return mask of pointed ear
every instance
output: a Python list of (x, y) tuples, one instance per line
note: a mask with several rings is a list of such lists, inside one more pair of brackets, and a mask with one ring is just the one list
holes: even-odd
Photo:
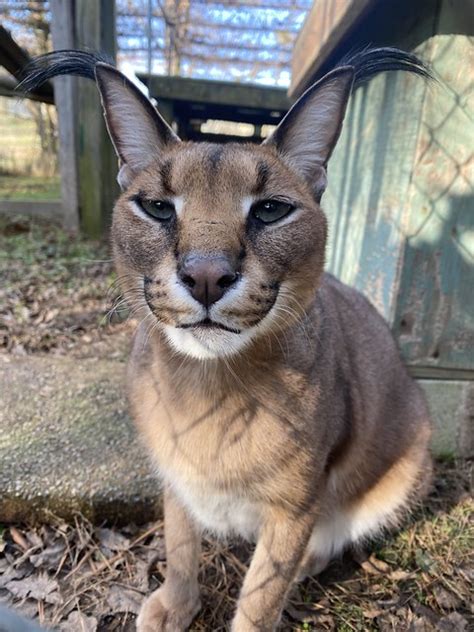
[(137, 173), (149, 165), (153, 158), (166, 146), (181, 141), (151, 103), (134, 84), (115, 68), (105, 63), (98, 63), (95, 67), (95, 76), (101, 99), (108, 131), (121, 165), (118, 177), (119, 183), (122, 189), (126, 188)]
[(315, 197), (319, 201), (326, 187), (326, 167), (340, 134), (348, 100), (350, 95), (354, 79), (354, 69), (348, 65), (331, 71), (306, 91), (288, 112), (274, 132), (262, 144), (274, 145), (284, 161), (311, 184)]

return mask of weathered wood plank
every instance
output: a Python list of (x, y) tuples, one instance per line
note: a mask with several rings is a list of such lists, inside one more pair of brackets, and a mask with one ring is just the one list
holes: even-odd
[[(114, 202), (120, 192), (116, 183), (117, 160), (104, 123), (101, 105), (96, 86), (91, 81), (83, 81), (78, 91), (77, 104), (78, 145), (77, 149), (78, 163), (79, 199), (82, 228), (90, 236), (99, 236), (107, 230), (109, 224)], [(75, 0), (75, 32), (76, 44), (79, 48), (100, 51), (115, 59), (116, 53), (115, 14), (115, 3), (111, 0), (98, 0), (92, 3), (87, 0)]]
[[(394, 328), (405, 356), (411, 364), (458, 369), (474, 369), (474, 125), (471, 102), (474, 98), (474, 40), (461, 35), (439, 35), (430, 42), (430, 62), (442, 84), (428, 90), (425, 96), (409, 194), (407, 200), (410, 211), (407, 218)], [(438, 20), (438, 30), (443, 31), (445, 19), (453, 25), (452, 4), (444, 1)], [(466, 64), (459, 64), (459, 60), (465, 60)]]
[(346, 37), (347, 33), (363, 20), (369, 8), (374, 4), (376, 0), (317, 0), (313, 5), (296, 40), (292, 57), (292, 75), (289, 93), (294, 96), (302, 93), (307, 83), (315, 76), (327, 57), (339, 44)]
[(416, 77), (395, 73), (379, 77), (357, 91), (352, 100), (339, 144), (329, 165), (329, 187), (323, 203), (330, 220), (329, 267), (335, 274), (365, 293), (392, 325), (406, 360), (419, 376), (447, 376), (452, 369), (454, 375), (471, 380), (474, 369), (474, 212), (474, 165), (472, 149), (474, 145), (474, 125), (469, 104), (474, 95), (474, 62), (474, 42), (465, 33), (472, 21), (467, 3), (423, 1), (424, 12), (418, 13), (415, 20), (408, 2), (402, 0), (384, 24), (382, 12), (377, 13), (377, 21), (362, 25), (368, 39), (377, 30), (378, 38), (387, 37), (387, 43), (414, 50), (429, 62), (440, 79), (440, 85), (427, 86)]
[[(9, 31), (0, 24), (0, 66), (2, 66), (17, 79), (20, 76), (21, 72), (31, 59), (27, 52), (16, 43)], [(48, 82), (26, 95), (19, 93), (18, 96), (24, 96), (48, 103), (54, 103), (53, 86)]]
[(251, 108), (261, 108), (267, 110), (286, 111), (291, 104), (285, 89), (264, 87), (253, 85), (178, 77), (174, 76), (161, 76), (139, 73), (138, 76), (148, 87), (151, 95), (157, 99), (166, 99), (176, 101), (187, 101), (191, 102), (232, 106), (241, 106)]
[(439, 457), (445, 457), (462, 456), (468, 458), (474, 457), (474, 381), (464, 381), (420, 380), (419, 382), (425, 393), (431, 413), (434, 425), (432, 444), (432, 452)]
[[(77, 158), (77, 136), (75, 132), (75, 128), (77, 117), (77, 79), (64, 76), (55, 78), (54, 83), (55, 102), (58, 116), (59, 151), (59, 166), (61, 178), (62, 220), (64, 227), (73, 232), (78, 232), (80, 223)], [(51, 32), (54, 49), (70, 49), (75, 47), (74, 18), (70, 0), (51, 0), (52, 19), (51, 24)]]

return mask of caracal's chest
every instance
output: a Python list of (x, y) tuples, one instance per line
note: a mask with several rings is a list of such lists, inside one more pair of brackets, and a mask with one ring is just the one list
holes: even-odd
[(263, 406), (249, 405), (242, 401), (217, 401), (207, 406), (200, 403), (178, 408), (170, 401), (153, 394), (151, 389), (141, 389), (141, 393), (134, 396), (135, 419), (150, 449), (164, 481), (172, 487), (191, 513), (203, 527), (221, 535), (237, 534), (252, 540), (257, 534), (265, 501), (270, 495), (283, 460), (288, 462), (289, 442), (287, 428), (273, 418)]
[(262, 510), (262, 503), (245, 496), (243, 490), (237, 490), (221, 491), (217, 489), (208, 481), (196, 480), (181, 478), (176, 471), (170, 471), (160, 468), (162, 478), (173, 487), (176, 494), (181, 500), (191, 514), (202, 528), (222, 537), (238, 535), (245, 539), (252, 541), (256, 539), (261, 522)]

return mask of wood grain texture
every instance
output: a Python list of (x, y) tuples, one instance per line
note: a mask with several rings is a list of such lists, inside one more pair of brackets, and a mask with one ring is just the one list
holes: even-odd
[[(472, 149), (474, 145), (474, 125), (472, 118), (474, 44), (466, 32), (469, 28), (469, 7), (465, 4), (444, 1), (423, 3), (425, 10), (412, 20), (404, 3), (400, 3), (400, 16), (390, 14), (390, 21), (383, 25), (383, 11), (377, 17), (378, 37), (402, 48), (414, 50), (430, 63), (439, 79), (439, 84), (427, 85), (415, 77), (396, 73), (387, 74), (358, 89), (353, 97), (339, 144), (329, 165), (329, 188), (322, 202), (330, 221), (329, 269), (343, 280), (363, 291), (391, 324), (408, 364), (417, 369), (417, 376), (446, 375), (451, 369), (458, 375), (471, 376), (474, 368), (474, 212), (474, 167)], [(375, 26), (368, 23), (364, 29), (369, 39)]]
[[(78, 115), (78, 156), (79, 202), (83, 230), (90, 236), (99, 236), (107, 230), (115, 200), (118, 196), (119, 190), (116, 181), (117, 169), (117, 159), (107, 132), (103, 117), (101, 105), (96, 85), (92, 82), (81, 81), (77, 99)], [(107, 0), (99, 0), (93, 3), (83, 0), (75, 0), (75, 35), (77, 48), (89, 50), (98, 50), (114, 58), (116, 51), (115, 20), (114, 3)]]
[[(77, 140), (75, 129), (77, 118), (77, 80), (71, 77), (62, 76), (54, 79), (54, 94), (58, 117), (59, 151), (59, 166), (61, 177), (62, 223), (65, 228), (73, 232), (78, 232), (80, 223), (77, 160)], [(71, 3), (66, 0), (52, 0), (51, 5), (52, 14), (51, 29), (53, 45), (56, 50), (74, 48), (74, 16), (71, 10)]]
[(307, 17), (295, 44), (292, 59), (292, 76), (289, 93), (292, 97), (301, 94), (310, 78), (316, 74), (324, 61), (331, 52), (344, 38), (353, 27), (362, 20), (370, 6), (374, 4), (374, 0), (319, 0), (314, 3)]

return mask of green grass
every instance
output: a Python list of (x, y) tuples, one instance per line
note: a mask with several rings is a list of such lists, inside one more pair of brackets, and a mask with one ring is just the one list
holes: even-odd
[(0, 200), (19, 201), (44, 201), (60, 199), (60, 181), (59, 176), (46, 177), (32, 176), (12, 176), (0, 175)]
[[(108, 250), (105, 245), (83, 237), (72, 238), (60, 228), (49, 224), (45, 221), (32, 221), (20, 217), (15, 220), (0, 217), (0, 271), (13, 280), (22, 279), (30, 275), (41, 275), (45, 281), (58, 280), (63, 280), (63, 273), (73, 266), (76, 271), (82, 268), (87, 268), (91, 262), (109, 257)], [(65, 281), (75, 281), (68, 277)]]

